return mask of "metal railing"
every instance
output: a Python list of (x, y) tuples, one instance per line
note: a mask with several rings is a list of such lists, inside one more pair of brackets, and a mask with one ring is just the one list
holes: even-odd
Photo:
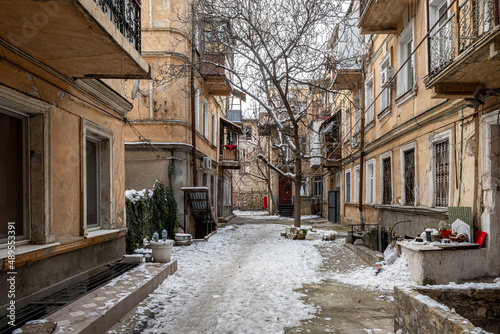
[(137, 51), (141, 52), (141, 8), (138, 0), (93, 0), (101, 9), (123, 35), (134, 46)]
[(456, 56), (455, 52), (456, 48), (455, 44), (456, 28), (456, 22), (454, 14), (441, 24), (441, 26), (430, 36), (431, 54), (431, 69), (433, 73), (437, 73), (449, 64)]

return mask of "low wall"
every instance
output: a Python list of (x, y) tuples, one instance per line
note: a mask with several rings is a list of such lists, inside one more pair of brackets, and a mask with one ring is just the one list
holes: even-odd
[(440, 287), (425, 289), (406, 290), (395, 287), (394, 332), (400, 330), (404, 333), (414, 334), (438, 333), (443, 334), (454, 333), (471, 333), (478, 327), (492, 333), (500, 333), (500, 325), (498, 321), (500, 314), (500, 286), (483, 289), (468, 288), (466, 284), (463, 288), (448, 289)]
[(434, 284), (447, 284), (451, 282), (459, 283), (465, 280), (473, 279), (488, 275), (486, 260), (487, 248), (477, 249), (465, 249), (447, 250), (431, 245), (407, 243), (408, 242), (399, 242), (400, 249), (406, 256), (412, 279), (419, 285)]
[(378, 262), (382, 261), (384, 258), (383, 254), (379, 252), (370, 249), (364, 246), (354, 245), (353, 245), (349, 243), (345, 243), (344, 246), (349, 249), (355, 253), (364, 261), (368, 264), (373, 266)]

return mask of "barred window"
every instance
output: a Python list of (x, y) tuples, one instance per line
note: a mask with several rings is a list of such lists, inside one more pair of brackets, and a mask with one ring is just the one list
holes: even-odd
[(346, 190), (346, 198), (345, 202), (349, 203), (350, 201), (351, 203), (351, 174), (350, 172), (346, 172), (345, 176), (346, 180), (345, 184)]
[(386, 204), (391, 204), (392, 200), (392, 185), (391, 164), (391, 160), (392, 159), (388, 158), (383, 160), (383, 172), (382, 170), (383, 176), (383, 203)]
[(435, 164), (435, 205), (439, 207), (444, 207), (448, 206), (449, 176), (449, 149), (448, 140), (434, 144)]
[(415, 201), (415, 154), (414, 149), (404, 152), (404, 158), (405, 164), (404, 168), (405, 196), (405, 204), (410, 205), (414, 205)]

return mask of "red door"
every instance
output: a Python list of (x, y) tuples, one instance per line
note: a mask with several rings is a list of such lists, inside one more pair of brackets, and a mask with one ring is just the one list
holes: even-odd
[(292, 181), (286, 178), (280, 177), (279, 180), (279, 204), (292, 204)]

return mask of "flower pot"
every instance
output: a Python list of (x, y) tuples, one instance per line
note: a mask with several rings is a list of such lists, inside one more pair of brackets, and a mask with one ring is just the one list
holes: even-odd
[(172, 249), (174, 242), (173, 240), (166, 240), (165, 242), (161, 241), (156, 242), (154, 241), (151, 242), (152, 254), (154, 262), (159, 262), (164, 263), (169, 262), (171, 257), (172, 251)]
[(449, 239), (450, 233), (451, 235), (452, 230), (442, 230), (440, 231), (441, 237), (441, 239)]

